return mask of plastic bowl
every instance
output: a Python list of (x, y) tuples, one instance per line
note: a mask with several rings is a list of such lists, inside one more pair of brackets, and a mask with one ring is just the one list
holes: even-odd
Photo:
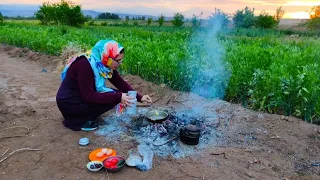
[(89, 138), (85, 138), (87, 137), (79, 139), (79, 143), (81, 146), (85, 146), (89, 144)]
[[(109, 157), (103, 161), (103, 165), (108, 172), (116, 172), (120, 171), (124, 167), (126, 163), (125, 164), (125, 159), (123, 157), (119, 156), (111, 156), (113, 157)], [(108, 163), (112, 165), (112, 160), (115, 159), (118, 161), (118, 162), (116, 166), (117, 167), (112, 168), (106, 164), (108, 164)]]
[[(89, 171), (96, 172), (102, 169), (103, 167), (103, 163), (102, 163), (99, 161), (91, 161), (87, 163), (87, 168)], [(95, 167), (98, 165), (100, 165), (100, 167)], [(94, 168), (91, 167), (94, 166)]]

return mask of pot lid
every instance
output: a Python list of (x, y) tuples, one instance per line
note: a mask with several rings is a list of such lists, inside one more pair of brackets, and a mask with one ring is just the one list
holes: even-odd
[(186, 128), (186, 130), (193, 132), (198, 132), (199, 130), (199, 128), (197, 126), (193, 125), (189, 124), (191, 125), (187, 125)]

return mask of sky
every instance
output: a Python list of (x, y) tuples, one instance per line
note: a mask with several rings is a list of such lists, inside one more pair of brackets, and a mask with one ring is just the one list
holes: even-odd
[[(82, 5), (82, 9), (99, 11), (100, 12), (105, 12), (138, 14), (158, 16), (162, 14), (166, 16), (172, 16), (176, 12), (183, 13), (186, 17), (190, 17), (194, 14), (198, 15), (203, 12), (202, 18), (206, 18), (213, 12), (215, 8), (218, 8), (229, 14), (233, 14), (236, 10), (245, 8), (247, 6), (251, 8), (255, 8), (255, 14), (259, 14), (262, 10), (272, 15), (275, 13), (276, 8), (282, 6), (285, 11), (284, 18), (304, 19), (309, 18), (308, 12), (314, 6), (320, 5), (320, 0), (123, 0), (119, 1), (113, 0), (71, 0), (74, 2)], [(1, 4), (42, 4), (43, 1), (56, 2), (61, 0), (1, 0)]]

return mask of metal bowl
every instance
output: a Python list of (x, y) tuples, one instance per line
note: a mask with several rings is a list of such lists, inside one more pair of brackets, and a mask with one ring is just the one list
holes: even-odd
[(152, 110), (148, 111), (145, 115), (145, 116), (150, 122), (155, 123), (160, 123), (164, 121), (168, 118), (169, 114), (167, 112), (160, 110)]
[[(108, 172), (116, 172), (120, 171), (124, 167), (126, 163), (125, 164), (125, 159), (123, 157), (119, 156), (113, 156), (109, 157), (103, 161), (103, 164), (105, 168)], [(119, 166), (116, 168), (110, 168), (106, 166), (106, 162), (109, 161), (113, 160), (111, 159), (118, 159), (118, 161), (123, 161), (123, 163)]]

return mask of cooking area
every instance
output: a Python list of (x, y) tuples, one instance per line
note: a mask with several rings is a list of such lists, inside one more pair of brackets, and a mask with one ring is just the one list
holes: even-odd
[(105, 120), (104, 125), (95, 133), (98, 135), (103, 136), (107, 139), (115, 141), (132, 140), (140, 144), (144, 144), (151, 148), (155, 155), (162, 156), (166, 156), (170, 155), (176, 158), (184, 157), (197, 152), (197, 150), (205, 148), (209, 146), (213, 146), (219, 142), (222, 135), (222, 131), (216, 129), (220, 124), (220, 117), (200, 106), (197, 108), (192, 109), (186, 108), (175, 108), (171, 107), (158, 107), (157, 109), (141, 107), (137, 109), (137, 114), (135, 115), (122, 114), (121, 116), (109, 115)]

